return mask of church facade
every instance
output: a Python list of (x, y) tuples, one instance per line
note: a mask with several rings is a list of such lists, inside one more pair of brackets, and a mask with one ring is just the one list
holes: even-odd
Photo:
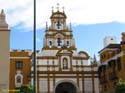
[[(67, 16), (66, 15), (64, 10), (61, 12), (58, 7), (57, 10), (57, 11), (52, 10), (52, 14), (50, 17), (51, 24), (49, 27), (47, 23), (46, 22), (46, 27), (42, 52), (37, 52), (37, 83), (38, 93), (99, 93), (99, 86), (98, 78), (97, 65), (88, 65), (88, 61), (89, 57), (88, 53), (84, 51), (81, 51), (77, 52), (77, 48), (75, 46), (75, 40), (73, 37), (73, 33), (71, 25), (68, 27), (66, 23)], [(32, 69), (32, 83), (33, 81), (33, 67)]]

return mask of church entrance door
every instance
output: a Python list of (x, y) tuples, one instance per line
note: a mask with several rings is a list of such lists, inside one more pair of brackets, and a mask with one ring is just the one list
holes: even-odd
[(56, 88), (56, 89), (55, 93), (76, 93), (76, 88), (72, 83), (66, 82), (62, 82), (64, 83), (60, 83)]

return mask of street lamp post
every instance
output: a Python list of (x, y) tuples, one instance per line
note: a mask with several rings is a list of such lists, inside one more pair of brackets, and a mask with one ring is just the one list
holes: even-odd
[(33, 37), (33, 44), (34, 42), (33, 46), (34, 46), (33, 50), (34, 51), (33, 54), (34, 52), (33, 57), (34, 61), (33, 59), (34, 63), (33, 61), (34, 72), (33, 70), (34, 74), (33, 77), (34, 75), (33, 82), (33, 93), (37, 93), (37, 76), (36, 63), (36, 0), (34, 0), (33, 10), (34, 12), (33, 13), (34, 17), (33, 18), (34, 22), (34, 26), (33, 30), (34, 28)]

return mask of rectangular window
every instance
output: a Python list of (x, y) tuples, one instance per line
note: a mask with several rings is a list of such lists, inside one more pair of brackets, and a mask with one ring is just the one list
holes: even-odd
[(21, 61), (16, 61), (16, 69), (22, 69), (23, 67), (23, 62)]
[(121, 69), (121, 58), (119, 58), (121, 57), (117, 58), (117, 70), (120, 71)]

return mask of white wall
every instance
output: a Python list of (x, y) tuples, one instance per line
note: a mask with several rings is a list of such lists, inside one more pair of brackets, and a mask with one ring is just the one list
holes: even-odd
[(43, 80), (43, 78), (39, 80), (39, 90), (43, 92), (41, 93), (45, 93), (46, 92), (47, 93), (48, 88), (47, 83), (48, 85), (47, 80), (45, 77)]
[(94, 79), (95, 87), (95, 93), (99, 93), (99, 79), (97, 78)]
[(92, 92), (92, 79), (90, 78), (85, 78), (84, 81), (84, 86), (85, 84), (84, 88), (86, 92), (87, 93), (88, 92)]

